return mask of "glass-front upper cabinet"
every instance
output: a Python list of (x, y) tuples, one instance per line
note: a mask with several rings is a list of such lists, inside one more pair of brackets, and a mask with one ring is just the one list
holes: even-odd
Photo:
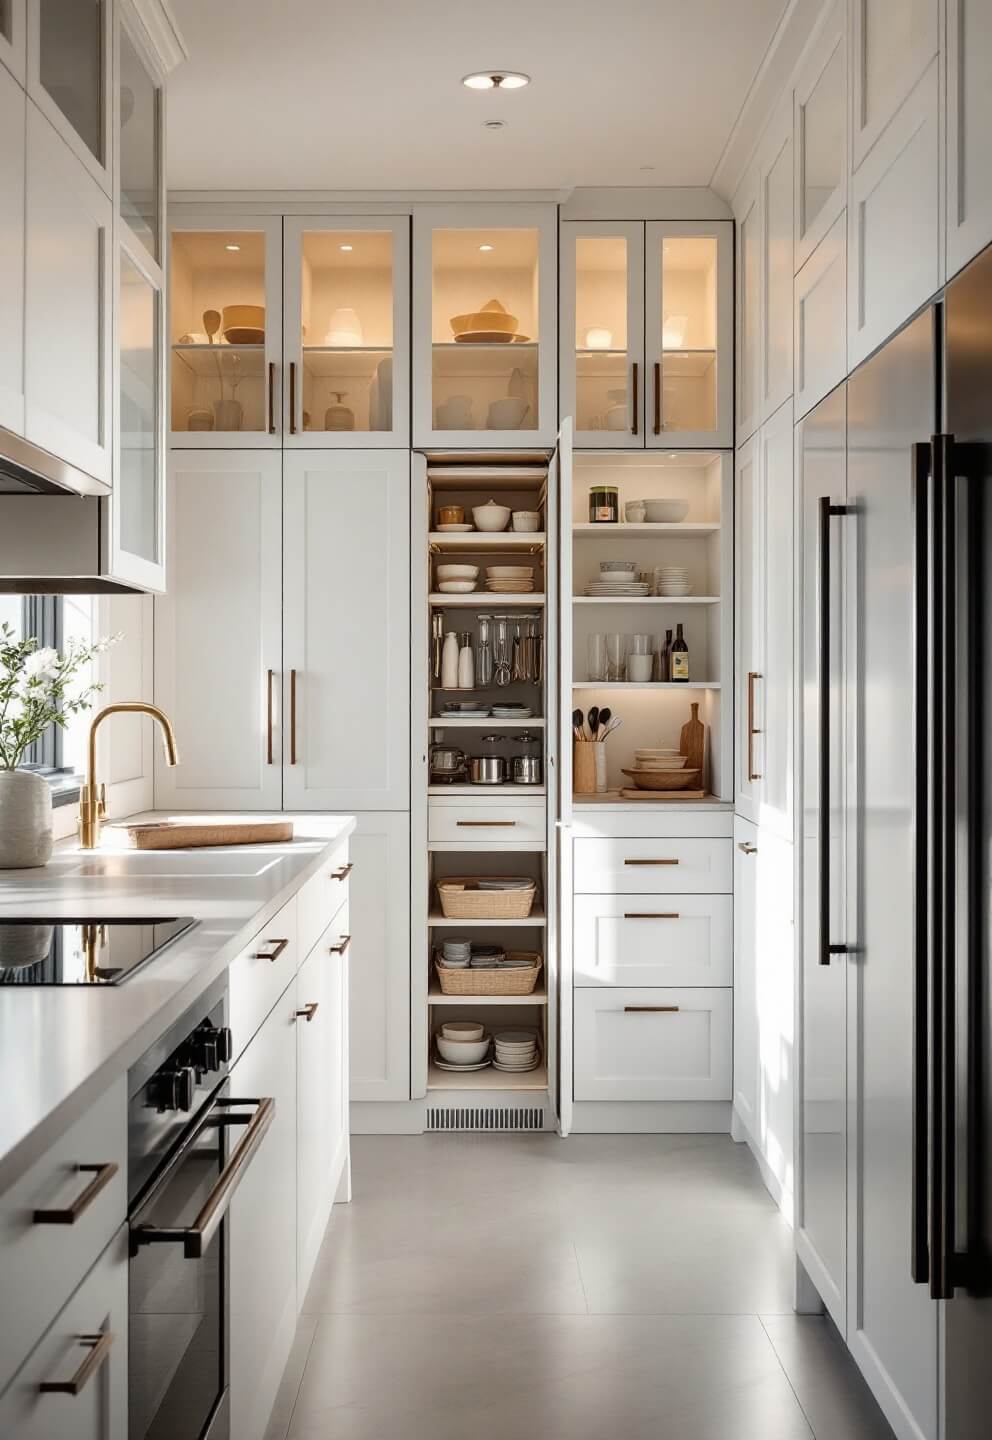
[(236, 445), (242, 448), (280, 446), (282, 433), (282, 233), (281, 217), (229, 216), (213, 220), (198, 213), (186, 226), (178, 206), (170, 211), (170, 334), (171, 445), (201, 448)]
[(152, 590), (164, 590), (164, 436), (160, 347), (162, 296), (156, 267), (149, 265), (144, 250), (136, 244), (133, 255), (124, 247), (120, 249), (117, 318), (117, 446), (111, 532), (113, 551), (109, 568), (115, 577)]
[(108, 195), (112, 194), (111, 137), (111, 59), (112, 55), (111, 0), (28, 0), (28, 92)]
[(0, 59), (23, 85), (25, 76), (26, 48), (26, 0), (0, 0)]
[(119, 216), (157, 264), (162, 262), (162, 218), (164, 207), (162, 188), (162, 84), (151, 62), (122, 18), (118, 31), (118, 88)]
[(581, 447), (642, 448), (644, 444), (643, 416), (644, 340), (644, 223), (566, 222), (561, 225), (561, 298), (560, 337), (561, 415), (574, 417), (574, 443)]
[(409, 440), (409, 217), (287, 217), (284, 230), (285, 281), (284, 369), (284, 433), (288, 447), (407, 447)]
[(733, 282), (732, 221), (704, 224), (693, 222), (648, 222), (646, 228), (646, 266), (645, 279), (646, 439), (648, 447), (730, 447), (733, 443)]
[(467, 205), (460, 207), (426, 207), (414, 217), (414, 444), (449, 448), (516, 448), (553, 444), (556, 432), (555, 375), (556, 207)]

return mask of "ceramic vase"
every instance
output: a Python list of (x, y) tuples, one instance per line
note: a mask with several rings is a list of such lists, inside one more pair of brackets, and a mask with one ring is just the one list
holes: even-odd
[(53, 840), (51, 789), (47, 779), (31, 771), (2, 769), (0, 773), (0, 869), (36, 868), (46, 865), (51, 857)]

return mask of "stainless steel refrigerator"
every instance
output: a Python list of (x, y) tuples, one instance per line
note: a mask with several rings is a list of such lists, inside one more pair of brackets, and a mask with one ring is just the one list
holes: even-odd
[(802, 491), (803, 697), (803, 1067), (798, 1253), (899, 1436), (970, 1440), (992, 1433), (992, 1301), (988, 1273), (992, 1239), (992, 1032), (990, 1028), (992, 795), (992, 497), (992, 253), (980, 258), (801, 423), (797, 442)]

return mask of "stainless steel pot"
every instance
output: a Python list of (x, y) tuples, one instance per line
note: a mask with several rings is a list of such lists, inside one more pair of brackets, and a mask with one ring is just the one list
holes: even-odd
[(506, 780), (507, 772), (507, 762), (503, 756), (489, 756), (471, 757), (468, 762), (470, 782), (474, 784), (487, 785), (501, 784)]
[(512, 764), (512, 776), (514, 783), (538, 785), (543, 782), (543, 764), (540, 756), (524, 755), (514, 757)]
[(432, 774), (440, 776), (453, 777), (465, 774), (466, 758), (464, 752), (458, 748), (436, 745), (431, 747), (430, 756), (430, 767)]

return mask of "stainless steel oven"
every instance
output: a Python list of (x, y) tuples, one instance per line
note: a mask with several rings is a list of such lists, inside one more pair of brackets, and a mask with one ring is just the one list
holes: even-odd
[(129, 1076), (129, 1440), (225, 1440), (229, 1437), (228, 1288), (227, 1217), (230, 1202), (261, 1144), (274, 1114), (274, 1100), (263, 1097), (242, 1098), (230, 1093), (227, 1071), (232, 1052), (225, 988), (217, 986), (132, 1069)]

